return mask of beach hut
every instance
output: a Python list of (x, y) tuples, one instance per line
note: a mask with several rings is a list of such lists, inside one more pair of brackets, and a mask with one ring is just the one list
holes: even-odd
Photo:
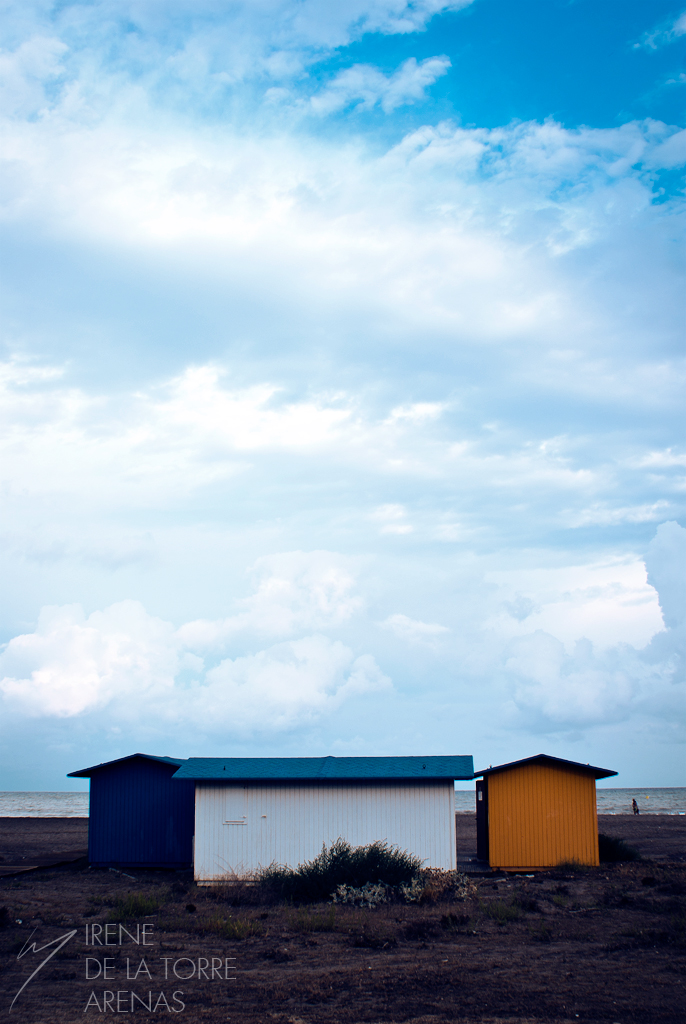
[(533, 757), (476, 772), (477, 836), (477, 856), (495, 869), (510, 871), (528, 871), (550, 867), (567, 861), (591, 866), (599, 863), (595, 781), (616, 775), (614, 771), (540, 754)]
[(129, 756), (70, 773), (69, 778), (90, 778), (89, 843), (89, 861), (94, 866), (184, 868), (191, 867), (194, 817), (194, 786), (192, 782), (172, 782), (173, 775), (184, 762), (180, 759), (137, 753)]
[(472, 756), (388, 757), (326, 757), (306, 758), (190, 758), (177, 770), (174, 781), (193, 781), (195, 788), (195, 825), (194, 872), (197, 882), (209, 883), (236, 876), (252, 877), (259, 869), (274, 863), (294, 867), (317, 856), (323, 847), (342, 837), (355, 847), (381, 840), (419, 857), (426, 866), (449, 869), (456, 867), (454, 800), (454, 780), (473, 778)]

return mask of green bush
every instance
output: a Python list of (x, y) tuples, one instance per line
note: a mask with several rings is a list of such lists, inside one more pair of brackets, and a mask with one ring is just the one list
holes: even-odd
[(260, 886), (281, 898), (298, 903), (318, 902), (330, 899), (332, 894), (342, 885), (360, 889), (369, 884), (373, 885), (380, 884), (395, 887), (409, 882), (420, 873), (422, 863), (419, 858), (379, 841), (363, 846), (354, 848), (346, 841), (339, 838), (328, 848), (324, 845), (320, 854), (314, 859), (299, 866), (295, 869), (273, 865), (263, 870), (259, 877)]
[(637, 850), (626, 843), (625, 840), (599, 833), (599, 858), (601, 862), (611, 862), (634, 861), (642, 860)]

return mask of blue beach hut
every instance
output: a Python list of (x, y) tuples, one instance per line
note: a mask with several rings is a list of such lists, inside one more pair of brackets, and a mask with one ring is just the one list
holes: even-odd
[(69, 778), (90, 778), (89, 845), (89, 861), (94, 866), (115, 866), (135, 868), (186, 868), (192, 866), (194, 822), (194, 782), (171, 781), (173, 776), (185, 759), (161, 757), (138, 753), (129, 756), (70, 773)]

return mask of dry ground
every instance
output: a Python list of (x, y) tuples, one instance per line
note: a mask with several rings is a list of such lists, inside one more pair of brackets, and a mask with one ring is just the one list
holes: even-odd
[[(119, 1014), (130, 1010), (131, 991), (159, 1006), (155, 1013), (136, 1005), (139, 1019), (174, 1019), (191, 1024), (441, 1024), (448, 1021), (469, 1024), (574, 1024), (587, 1021), (626, 1024), (682, 1024), (686, 1019), (686, 819), (645, 817), (635, 824), (611, 817), (613, 835), (632, 827), (631, 839), (654, 845), (652, 860), (585, 871), (557, 871), (526, 877), (488, 876), (475, 879), (477, 890), (467, 901), (433, 906), (392, 905), (370, 911), (320, 905), (312, 908), (259, 905), (254, 888), (198, 889), (184, 873), (132, 872), (136, 880), (108, 871), (88, 869), (84, 863), (0, 879), (0, 906), (7, 907), (6, 924), (0, 931), (0, 1019), (25, 1024), (70, 1024), (116, 1012), (119, 992)], [(149, 946), (136, 945), (123, 933), (123, 945), (87, 946), (93, 926), (123, 922), (135, 938), (138, 925), (148, 924)], [(77, 931), (31, 981), (9, 1011), (13, 996), (51, 949), (17, 958), (32, 930), (38, 946)], [(109, 956), (112, 980), (86, 979), (86, 957), (93, 974)], [(142, 956), (151, 976), (126, 979), (138, 969)], [(208, 975), (198, 979), (198, 966)]]

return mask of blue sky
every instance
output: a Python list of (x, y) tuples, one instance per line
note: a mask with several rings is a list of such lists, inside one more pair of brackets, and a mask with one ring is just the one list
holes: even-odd
[(0, 675), (1, 789), (64, 788), (66, 771), (138, 750), (176, 755), (473, 753), (479, 767), (542, 751), (617, 769), (619, 785), (683, 785), (686, 598), (683, 251), (686, 9), (667, 2), (405, 0), (80, 3), (3, 3), (0, 61), (2, 273), (2, 571)]

